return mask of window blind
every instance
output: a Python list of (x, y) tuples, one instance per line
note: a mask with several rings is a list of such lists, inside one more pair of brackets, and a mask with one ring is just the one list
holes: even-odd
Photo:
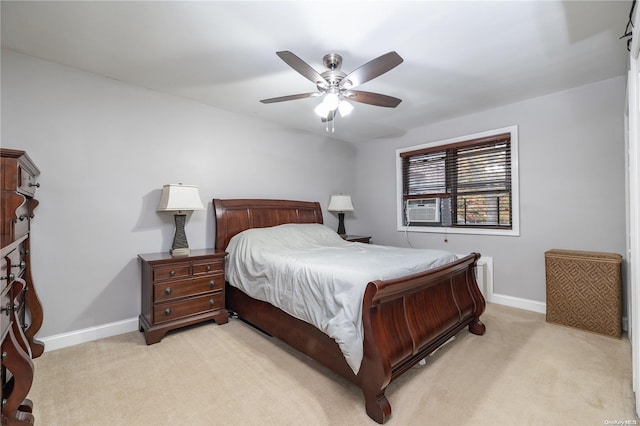
[[(429, 226), (451, 226), (511, 228), (512, 223), (511, 208), (511, 153), (510, 134), (506, 133), (489, 137), (401, 153), (402, 163), (403, 201), (414, 199), (439, 198), (449, 200), (440, 204), (443, 211), (441, 217), (450, 218), (451, 223), (436, 223)], [(412, 224), (422, 226), (425, 224)]]

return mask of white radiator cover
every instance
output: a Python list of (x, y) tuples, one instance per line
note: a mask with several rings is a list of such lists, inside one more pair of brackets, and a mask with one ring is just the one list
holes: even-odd
[(490, 301), (489, 299), (492, 293), (493, 285), (493, 259), (490, 257), (483, 256), (477, 261), (476, 272), (476, 279), (480, 290), (482, 294), (485, 298), (485, 300)]
[[(491, 302), (491, 296), (493, 292), (493, 257), (481, 256), (476, 263), (476, 280), (479, 288), (483, 296), (487, 302)], [(460, 258), (467, 256), (458, 254), (457, 256)]]

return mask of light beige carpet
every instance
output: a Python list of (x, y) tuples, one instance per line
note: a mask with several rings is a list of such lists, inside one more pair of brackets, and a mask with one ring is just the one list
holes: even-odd
[[(209, 323), (170, 333), (158, 344), (147, 346), (142, 335), (136, 332), (49, 352), (35, 360), (35, 378), (29, 397), (33, 400), (36, 424), (49, 426), (88, 425), (375, 425), (366, 414), (359, 389), (274, 339), (267, 337), (238, 320), (232, 320), (224, 326)], [(629, 342), (546, 323), (543, 315), (490, 304), (482, 318), (488, 329), (484, 336), (471, 335), (464, 329), (453, 341), (428, 359), (425, 366), (415, 368), (390, 385), (386, 393), (393, 409), (387, 425), (602, 425), (612, 421), (638, 420), (635, 414), (631, 377), (631, 351)]]

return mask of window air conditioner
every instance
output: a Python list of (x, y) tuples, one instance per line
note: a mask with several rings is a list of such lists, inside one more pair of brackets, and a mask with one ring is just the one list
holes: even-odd
[(432, 198), (430, 199), (408, 200), (406, 207), (406, 214), (407, 224), (414, 222), (423, 222), (436, 223), (440, 222), (440, 198)]

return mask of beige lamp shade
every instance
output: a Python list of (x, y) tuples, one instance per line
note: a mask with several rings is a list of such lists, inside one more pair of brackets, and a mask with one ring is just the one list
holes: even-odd
[(169, 184), (163, 186), (160, 202), (156, 211), (185, 211), (204, 210), (199, 194), (197, 185)]
[(351, 199), (351, 195), (338, 194), (340, 195), (332, 195), (330, 201), (328, 208), (328, 211), (339, 212), (349, 212), (354, 210)]

